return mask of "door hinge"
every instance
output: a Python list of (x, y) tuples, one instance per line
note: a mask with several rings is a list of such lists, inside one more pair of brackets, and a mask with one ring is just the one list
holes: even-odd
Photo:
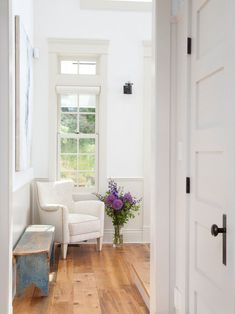
[(192, 51), (192, 39), (193, 38), (189, 37), (187, 39), (187, 54), (190, 55), (191, 55)]
[(190, 177), (186, 177), (186, 194), (190, 194), (191, 186)]

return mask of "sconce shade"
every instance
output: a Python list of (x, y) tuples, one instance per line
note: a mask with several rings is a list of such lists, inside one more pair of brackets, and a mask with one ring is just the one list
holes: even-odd
[(123, 90), (124, 94), (132, 94), (132, 87), (133, 83), (129, 82), (125, 83), (125, 85), (123, 86)]

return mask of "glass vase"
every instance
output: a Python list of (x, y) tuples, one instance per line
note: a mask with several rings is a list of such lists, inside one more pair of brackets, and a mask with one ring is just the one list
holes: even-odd
[(113, 243), (113, 247), (118, 248), (118, 247), (122, 247), (123, 243), (123, 241), (122, 226), (120, 225), (114, 225), (114, 230)]

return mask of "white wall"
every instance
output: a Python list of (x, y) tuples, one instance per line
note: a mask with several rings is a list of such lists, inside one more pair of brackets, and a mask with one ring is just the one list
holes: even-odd
[[(151, 39), (151, 13), (140, 13), (101, 11), (92, 11), (80, 10), (79, 0), (53, 0), (49, 1), (43, 0), (35, 2), (35, 46), (40, 47), (40, 59), (35, 65), (35, 102), (36, 106), (35, 113), (36, 118), (35, 125), (35, 143), (33, 151), (36, 177), (48, 177), (48, 147), (47, 136), (50, 117), (48, 117), (48, 65), (47, 38), (51, 37), (66, 38), (85, 38), (110, 40), (110, 48), (108, 66), (108, 130), (107, 134), (108, 142), (108, 176), (117, 177), (143, 177), (143, 87), (143, 54), (142, 41)], [(123, 84), (129, 80), (134, 81), (133, 95), (123, 95), (122, 90)]]
[[(33, 178), (33, 168), (29, 169), (30, 170), (19, 172), (13, 172), (13, 246), (16, 243), (25, 227), (31, 222), (30, 189), (30, 184)], [(33, 27), (33, 0), (12, 0), (12, 28), (13, 48), (14, 46), (14, 16), (19, 15), (26, 31), (28, 35), (32, 45), (33, 45), (34, 28)], [(15, 136), (14, 138), (15, 130), (15, 125), (14, 121), (15, 113), (13, 108), (12, 118), (13, 120), (13, 138), (12, 142), (13, 160), (13, 169), (15, 169)], [(15, 81), (13, 78), (12, 93), (13, 101), (15, 98)], [(15, 66), (15, 56), (13, 52), (13, 69)]]
[[(135, 191), (138, 186), (138, 194), (143, 195), (143, 183), (138, 185), (139, 180), (144, 177), (144, 157), (143, 124), (144, 120), (143, 81), (144, 56), (143, 41), (151, 39), (151, 12), (131, 12), (80, 10), (79, 0), (49, 0), (35, 1), (34, 11), (35, 15), (35, 46), (40, 48), (40, 59), (35, 62), (35, 107), (34, 130), (33, 161), (36, 178), (49, 178), (48, 159), (49, 150), (48, 135), (50, 124), (48, 96), (48, 57), (47, 38), (73, 38), (104, 39), (110, 41), (108, 60), (107, 113), (107, 177), (126, 178), (134, 182), (131, 187), (128, 182), (129, 189)], [(143, 228), (142, 213), (135, 221), (128, 226), (132, 232)], [(133, 82), (133, 95), (123, 95), (123, 84), (129, 80)], [(106, 223), (107, 233), (111, 225)]]
[(11, 248), (12, 238), (11, 195), (11, 174), (12, 170), (11, 163), (11, 158), (12, 158), (10, 141), (11, 137), (11, 128), (12, 118), (11, 120), (12, 99), (10, 91), (11, 73), (8, 69), (12, 67), (11, 60), (11, 44), (9, 45), (10, 30), (11, 28), (9, 20), (11, 1), (4, 0), (0, 0), (0, 70), (0, 121), (0, 178), (0, 258), (0, 272), (1, 276), (0, 285), (0, 313), (5, 313), (7, 314), (12, 312), (12, 299), (11, 295), (12, 281), (12, 253)]

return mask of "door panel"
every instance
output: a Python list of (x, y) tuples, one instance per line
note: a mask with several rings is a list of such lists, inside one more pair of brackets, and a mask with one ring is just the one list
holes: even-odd
[(207, 53), (212, 49), (217, 46), (220, 41), (222, 41), (223, 37), (224, 25), (223, 26), (224, 20), (224, 16), (225, 8), (224, 1), (218, 0), (205, 0), (203, 1), (197, 1), (197, 10), (196, 14), (197, 24), (197, 54), (198, 58), (200, 58)]
[[(196, 118), (196, 127), (199, 129), (205, 129), (211, 127), (215, 127), (220, 125), (223, 111), (223, 106), (221, 106), (221, 102), (224, 97), (223, 81), (224, 77), (223, 69), (218, 69), (218, 70), (208, 75), (197, 82), (196, 91), (196, 109), (197, 113)], [(213, 112), (213, 115), (210, 113)]]
[[(195, 239), (196, 243), (195, 250), (195, 256), (196, 258), (195, 263), (195, 267), (198, 273), (204, 277), (212, 284), (218, 287), (223, 284), (227, 284), (224, 282), (225, 272), (225, 268), (222, 262), (222, 254), (221, 256), (222, 248), (222, 242), (218, 241), (215, 241), (212, 237), (208, 237), (208, 233), (210, 232), (210, 228), (197, 222), (195, 225)], [(217, 276), (214, 275), (217, 274)]]
[[(197, 201), (201, 203), (201, 205), (206, 204), (212, 205), (214, 207), (221, 208), (224, 203), (224, 195), (220, 192), (224, 187), (225, 182), (224, 177), (225, 174), (223, 164), (224, 166), (224, 157), (222, 153), (218, 151), (200, 151), (195, 154), (195, 197)], [(207, 184), (209, 180), (210, 184)]]
[(208, 303), (204, 300), (196, 293), (195, 292), (194, 300), (195, 306), (197, 309), (197, 313), (210, 314), (214, 314), (214, 312), (210, 307)]
[[(234, 314), (234, 278), (233, 265), (234, 243), (234, 230), (235, 177), (234, 173), (235, 159), (234, 149), (235, 137), (235, 96), (233, 82), (235, 81), (234, 40), (230, 35), (235, 26), (235, 1), (229, 0), (192, 0), (192, 32), (193, 44), (191, 86), (191, 151), (190, 158), (192, 181), (192, 190), (190, 204), (190, 314)], [(223, 265), (222, 258), (223, 243), (221, 233), (217, 237), (211, 236), (211, 225), (216, 224), (222, 228), (222, 217), (224, 213), (228, 217), (227, 240), (228, 247), (227, 260), (227, 265)]]

